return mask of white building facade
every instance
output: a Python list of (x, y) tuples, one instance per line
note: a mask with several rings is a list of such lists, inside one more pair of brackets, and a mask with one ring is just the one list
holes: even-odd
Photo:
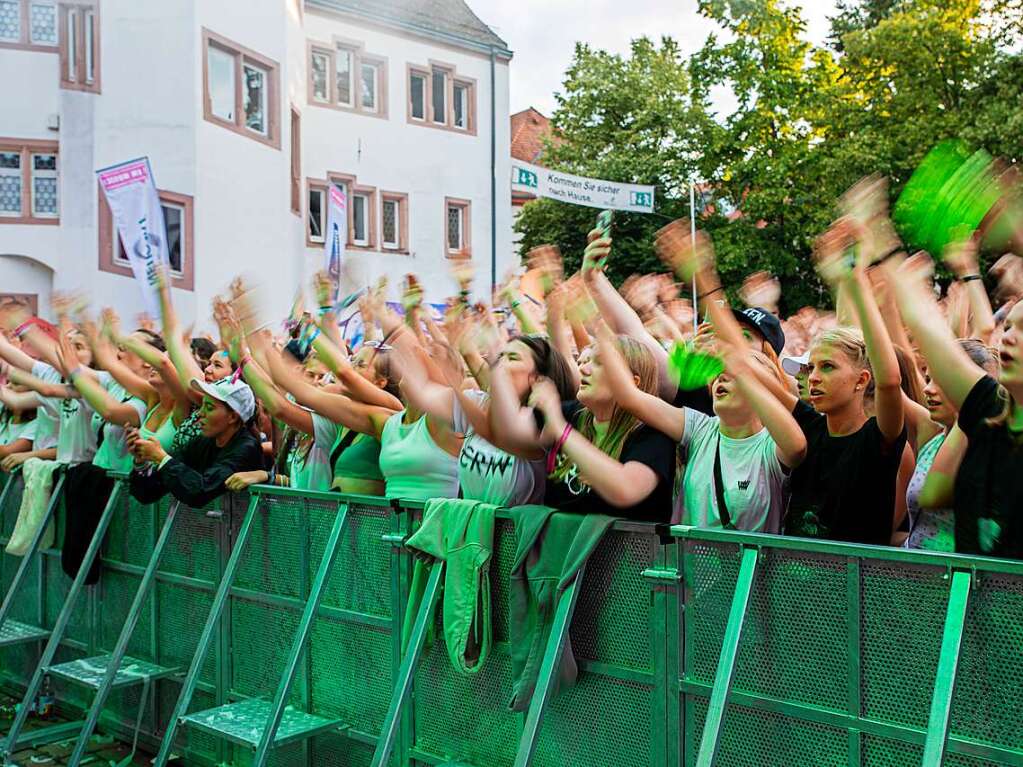
[(95, 170), (144, 155), (149, 158), (164, 207), (178, 309), (185, 320), (207, 326), (210, 300), (240, 272), (265, 285), (269, 313), (283, 316), (298, 289), (322, 266), (326, 184), (344, 186), (349, 198), (347, 260), (362, 283), (389, 276), (393, 296), (404, 273), (419, 274), (430, 301), (452, 294), (451, 259), (470, 259), (476, 265), (476, 294), (487, 298), (491, 282), (517, 261), (510, 243), (508, 73), (511, 52), (460, 0), (98, 0), (0, 0), (0, 246), (0, 295), (22, 296), (48, 317), (51, 292), (81, 290), (95, 306), (112, 305), (127, 318), (142, 310), (141, 292), (135, 284), (95, 178)]

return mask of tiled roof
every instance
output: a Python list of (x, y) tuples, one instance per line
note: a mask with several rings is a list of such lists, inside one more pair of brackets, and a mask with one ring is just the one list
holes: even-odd
[(551, 133), (550, 120), (534, 108), (530, 107), (511, 116), (511, 156), (526, 163), (541, 164), (540, 159), (544, 146), (544, 137)]
[(369, 19), (387, 25), (406, 29), (457, 44), (461, 43), (473, 48), (495, 48), (499, 54), (511, 56), (506, 42), (481, 21), (463, 0), (305, 0), (308, 6), (334, 10)]

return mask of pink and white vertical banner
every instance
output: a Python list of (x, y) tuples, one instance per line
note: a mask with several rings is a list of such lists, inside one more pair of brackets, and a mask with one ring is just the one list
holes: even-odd
[[(345, 191), (331, 182), (328, 186), (327, 203), (327, 226), (324, 234), (325, 268), (329, 275), (335, 288), (335, 293), (339, 290), (341, 274), (341, 263), (348, 234), (347, 207), (347, 201)], [(338, 300), (336, 294), (331, 299)]]
[(156, 289), (155, 271), (158, 263), (167, 268), (169, 262), (164, 217), (148, 158), (144, 157), (96, 171), (97, 176), (115, 220), (119, 236), (135, 277), (141, 288), (146, 309), (151, 316), (160, 317), (159, 301)]

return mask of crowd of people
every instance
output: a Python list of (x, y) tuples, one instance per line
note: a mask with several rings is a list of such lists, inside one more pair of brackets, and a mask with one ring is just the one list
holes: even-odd
[[(654, 245), (668, 272), (634, 277), (616, 289), (603, 270), (614, 254), (613, 234), (593, 230), (578, 273), (566, 276), (556, 247), (533, 249), (526, 264), (541, 294), (530, 294), (514, 279), (495, 292), (492, 306), (470, 301), (471, 268), (461, 263), (452, 274), (458, 290), (439, 320), (429, 311), (416, 278), (408, 277), (399, 306), (386, 302), (386, 283), (364, 290), (357, 303), (365, 334), (353, 348), (338, 326), (337, 284), (319, 273), (312, 287), (316, 307), (298, 300), (280, 330), (259, 326), (251, 292), (238, 280), (212, 306), (218, 337), (190, 337), (177, 320), (167, 280), (158, 274), (161, 328), (147, 321), (128, 333), (109, 308), (96, 317), (78, 298), (55, 300), (56, 326), (13, 304), (0, 307), (0, 469), (50, 478), (56, 465), (66, 467), (67, 530), (63, 548), (65, 571), (74, 575), (113, 485), (108, 472), (130, 472), (130, 492), (143, 503), (169, 494), (198, 509), (223, 493), (261, 484), (412, 500), (459, 497), (505, 506), (541, 504), (568, 511), (659, 522), (1013, 558), (1023, 557), (1023, 482), (1017, 482), (1023, 431), (1023, 286), (1011, 287), (1020, 266), (1007, 255), (994, 271), (996, 312), (979, 269), (976, 234), (939, 253), (957, 278), (944, 289), (936, 284), (930, 255), (904, 253), (888, 220), (885, 186), (871, 178), (843, 201), (842, 214), (816, 242), (814, 264), (835, 298), (835, 313), (806, 308), (783, 320), (778, 315), (779, 281), (763, 273), (750, 275), (737, 292), (746, 306), (732, 309), (716, 269), (713, 244), (683, 220), (661, 229)], [(678, 286), (695, 285), (698, 321)]]

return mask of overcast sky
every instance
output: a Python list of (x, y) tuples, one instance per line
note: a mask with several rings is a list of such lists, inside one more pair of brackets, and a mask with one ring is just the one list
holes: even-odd
[[(549, 117), (555, 106), (554, 92), (559, 90), (576, 41), (584, 41), (592, 46), (625, 54), (632, 39), (645, 35), (654, 39), (666, 34), (678, 40), (685, 54), (697, 51), (715, 26), (696, 13), (697, 0), (544, 0), (467, 0), (474, 12), (507, 42), (515, 54), (511, 66), (511, 113), (533, 106)], [(809, 40), (823, 43), (828, 31), (828, 15), (834, 12), (834, 0), (802, 0), (799, 4), (802, 8)], [(730, 99), (720, 94), (715, 100), (719, 109), (727, 111)]]

